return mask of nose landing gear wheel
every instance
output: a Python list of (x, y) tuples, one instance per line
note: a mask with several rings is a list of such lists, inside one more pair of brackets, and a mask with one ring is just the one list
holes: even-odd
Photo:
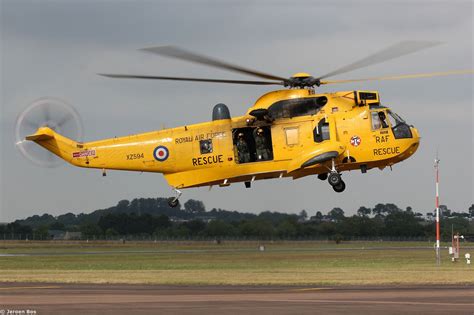
[(333, 190), (336, 192), (340, 193), (344, 191), (346, 187), (345, 182), (341, 180), (339, 184), (334, 186), (333, 185)]
[(335, 172), (331, 172), (328, 177), (328, 181), (330, 185), (334, 187), (335, 186), (339, 185), (342, 181), (341, 176), (339, 173)]

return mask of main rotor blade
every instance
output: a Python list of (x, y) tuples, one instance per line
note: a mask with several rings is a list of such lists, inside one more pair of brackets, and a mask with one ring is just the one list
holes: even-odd
[(354, 70), (384, 62), (393, 59), (412, 53), (425, 49), (436, 46), (441, 44), (441, 42), (425, 41), (403, 41), (388, 47), (376, 53), (362, 59), (319, 77), (319, 79), (323, 79), (340, 74), (349, 72)]
[(281, 77), (247, 68), (235, 65), (222, 61), (206, 56), (190, 52), (177, 47), (171, 46), (161, 46), (157, 47), (144, 48), (140, 50), (144, 51), (157, 54), (164, 56), (197, 63), (206, 65), (218, 68), (232, 71), (246, 74), (266, 79), (283, 81), (287, 79), (282, 77)]
[(259, 81), (235, 80), (218, 79), (196, 78), (177, 77), (157, 76), (138, 75), (118, 74), (105, 74), (99, 73), (99, 75), (112, 78), (118, 78), (141, 79), (150, 79), (163, 80), (186, 81), (202, 82), (223, 83), (237, 84), (258, 85), (284, 85), (284, 82)]
[(402, 75), (396, 76), (392, 76), (376, 77), (357, 79), (341, 80), (337, 80), (321, 81), (321, 84), (331, 84), (344, 83), (353, 82), (370, 81), (393, 80), (405, 79), (418, 78), (435, 77), (439, 76), (458, 75), (474, 73), (473, 69), (469, 70), (458, 70), (454, 71), (438, 72), (419, 74)]

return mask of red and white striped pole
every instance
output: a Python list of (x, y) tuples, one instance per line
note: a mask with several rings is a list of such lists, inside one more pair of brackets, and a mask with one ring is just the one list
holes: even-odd
[(440, 221), (439, 200), (439, 163), (440, 161), (437, 157), (435, 160), (435, 165), (434, 165), (436, 173), (436, 197), (435, 201), (436, 209), (436, 219), (435, 217), (436, 223), (436, 261), (437, 265), (440, 265), (441, 261), (440, 256)]

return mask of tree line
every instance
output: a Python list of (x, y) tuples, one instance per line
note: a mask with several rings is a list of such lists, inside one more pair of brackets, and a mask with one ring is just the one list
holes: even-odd
[[(56, 217), (49, 214), (36, 215), (0, 226), (0, 234), (10, 234), (35, 235), (39, 238), (47, 238), (52, 231), (81, 232), (84, 238), (97, 237), (142, 236), (165, 238), (194, 238), (199, 237), (234, 238), (286, 239), (309, 238), (322, 238), (345, 239), (353, 237), (366, 237), (370, 238), (381, 237), (433, 237), (435, 230), (432, 212), (425, 216), (409, 207), (402, 209), (391, 203), (384, 204), (380, 203), (371, 208), (362, 206), (352, 215), (348, 217), (342, 208), (334, 208), (324, 213), (318, 210), (311, 217), (305, 209), (298, 214), (294, 214), (266, 211), (257, 214), (219, 209), (206, 210), (203, 201), (190, 199), (180, 208), (169, 208), (166, 198), (138, 198), (131, 201), (123, 200), (113, 207), (97, 210), (89, 214), (79, 214), (67, 213)], [(441, 207), (441, 232), (444, 239), (450, 238), (452, 228), (465, 235), (474, 235), (474, 205), (470, 206), (466, 212), (454, 212), (444, 205)]]

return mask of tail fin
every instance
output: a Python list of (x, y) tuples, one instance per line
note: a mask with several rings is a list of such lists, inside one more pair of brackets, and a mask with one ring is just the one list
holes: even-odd
[(25, 137), (25, 140), (33, 141), (59, 157), (69, 162), (71, 162), (73, 156), (73, 152), (76, 151), (80, 144), (55, 132), (55, 131), (48, 127), (41, 127), (33, 134)]

